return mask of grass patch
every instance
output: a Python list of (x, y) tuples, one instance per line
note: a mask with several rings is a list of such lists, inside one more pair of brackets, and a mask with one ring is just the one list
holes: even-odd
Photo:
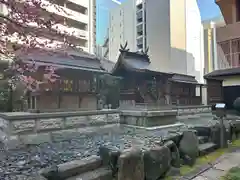
[(222, 176), (222, 180), (240, 180), (240, 168), (239, 167), (235, 167), (231, 169), (230, 169), (228, 173), (223, 178)]
[[(228, 148), (220, 149), (216, 150), (216, 151), (209, 154), (205, 156), (199, 157), (196, 162), (194, 166), (190, 167), (190, 166), (185, 165), (180, 168), (180, 175), (183, 176), (188, 174), (194, 171), (195, 169), (196, 171), (198, 167), (206, 164), (211, 163), (215, 161), (221, 156), (227, 152), (232, 148), (240, 147), (240, 139), (233, 141), (232, 144), (230, 144)], [(169, 180), (172, 178), (170, 177), (166, 177), (165, 180)], [(237, 179), (230, 179), (233, 180), (239, 180)], [(177, 177), (174, 177), (174, 179), (177, 179)], [(224, 179), (227, 180), (231, 180), (229, 179)]]

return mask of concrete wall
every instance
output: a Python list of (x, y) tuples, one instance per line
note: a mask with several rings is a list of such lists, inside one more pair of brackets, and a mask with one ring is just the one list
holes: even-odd
[(186, 30), (186, 2), (185, 0), (178, 1), (180, 0), (170, 0), (170, 27), (171, 51), (171, 66), (172, 72), (180, 73), (182, 74), (186, 74), (187, 72), (187, 63), (186, 58), (187, 60), (186, 45), (186, 35), (187, 37)]
[(109, 27), (109, 59), (114, 62), (116, 62), (119, 54), (120, 44), (125, 44), (126, 40), (128, 43), (128, 48), (132, 51), (136, 51), (136, 7), (135, 0), (128, 0), (120, 6), (116, 8), (114, 8), (110, 13), (110, 15), (109, 20), (110, 18)]
[(186, 14), (185, 12), (186, 20), (186, 25), (185, 23), (186, 29), (186, 43), (187, 61), (187, 74), (190, 75), (195, 76), (196, 80), (201, 83), (204, 83), (203, 74), (204, 76), (204, 69), (203, 44), (202, 40), (203, 36), (203, 29), (201, 21), (200, 11), (196, 0), (185, 0), (185, 8)]
[(240, 76), (233, 76), (229, 77), (225, 77), (222, 83), (223, 88), (224, 87), (229, 86), (240, 86)]
[(149, 46), (149, 57), (150, 55), (152, 69), (160, 71), (166, 72), (173, 71), (171, 70), (171, 66), (170, 55), (171, 51), (170, 46), (171, 48), (170, 41), (170, 1), (158, 0), (160, 1), (152, 0), (146, 0), (146, 22), (147, 42), (147, 46)]

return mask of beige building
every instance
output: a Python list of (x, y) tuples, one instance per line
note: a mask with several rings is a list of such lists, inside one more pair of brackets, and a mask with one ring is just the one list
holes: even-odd
[(203, 43), (202, 41), (203, 31), (200, 14), (196, 0), (147, 0), (128, 0), (115, 10), (114, 8), (110, 14), (109, 41), (109, 60), (116, 61), (119, 53), (118, 51), (121, 44), (125, 44), (126, 40), (128, 43), (128, 48), (132, 51), (145, 51), (149, 49), (148, 53), (150, 57), (153, 70), (165, 72), (172, 72), (196, 76), (195, 77), (199, 82), (203, 82), (203, 76), (204, 62), (202, 61), (203, 57)]

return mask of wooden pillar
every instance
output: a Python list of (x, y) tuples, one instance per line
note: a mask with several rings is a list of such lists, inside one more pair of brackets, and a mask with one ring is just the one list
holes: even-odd
[(204, 86), (200, 85), (200, 105), (203, 104), (202, 99), (202, 87)]
[(62, 95), (60, 91), (58, 94), (58, 101), (57, 104), (59, 110), (61, 107)]

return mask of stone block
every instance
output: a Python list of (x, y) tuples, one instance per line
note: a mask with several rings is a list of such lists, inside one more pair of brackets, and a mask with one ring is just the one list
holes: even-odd
[(74, 117), (66, 117), (65, 122), (65, 126), (66, 128), (79, 127), (85, 126), (89, 125), (89, 123), (86, 116), (78, 116)]
[(35, 120), (22, 120), (20, 121), (12, 121), (11, 124), (12, 124), (11, 131), (13, 133), (19, 133), (29, 131), (33, 131), (35, 128)]
[(129, 149), (124, 151), (123, 151), (119, 158), (118, 163), (119, 167), (118, 172), (118, 180), (144, 180), (145, 178), (144, 168), (143, 155), (141, 150), (139, 149)]
[(19, 140), (18, 136), (16, 135), (12, 136), (8, 136), (5, 142), (4, 143), (6, 149), (15, 149), (19, 148), (23, 146)]
[(118, 123), (120, 122), (120, 116), (117, 112), (116, 114), (108, 114), (107, 117), (107, 122), (111, 122)]
[(120, 155), (120, 149), (116, 148), (118, 147), (107, 145), (108, 144), (104, 145), (99, 148), (99, 152), (98, 153), (101, 158), (103, 162), (103, 165), (105, 165), (109, 167), (112, 171), (113, 175), (115, 175), (116, 174), (118, 169), (117, 165), (118, 159)]
[(195, 133), (196, 132), (190, 131), (192, 130), (188, 130), (183, 132), (183, 135), (179, 145), (179, 150), (180, 154), (185, 162), (185, 163), (189, 165), (193, 165), (195, 163), (197, 156), (198, 158), (199, 152), (199, 148), (198, 150), (199, 142), (198, 138)]
[(21, 135), (19, 136), (19, 140), (20, 140), (22, 144), (29, 145), (37, 145), (43, 143), (51, 142), (51, 134), (49, 133), (37, 133), (39, 134), (35, 134)]
[(145, 151), (144, 154), (144, 164), (145, 180), (155, 180), (160, 178), (163, 177), (166, 172), (170, 169), (171, 157), (171, 153), (168, 147), (164, 146), (157, 146), (155, 147), (154, 147)]
[(59, 129), (63, 128), (64, 125), (63, 118), (50, 118), (48, 119), (41, 119), (37, 121), (37, 131), (48, 130)]
[(171, 166), (175, 167), (176, 168), (180, 168), (180, 156), (179, 151), (177, 145), (174, 143), (175, 142), (171, 140), (166, 142), (165, 141), (164, 146), (168, 147), (171, 153)]
[(100, 157), (96, 156), (92, 156), (79, 160), (75, 160), (54, 166), (41, 170), (40, 173), (42, 175), (48, 179), (52, 179), (61, 180), (69, 178), (86, 172), (91, 171), (100, 167), (101, 165), (101, 161)]
[(129, 125), (137, 125), (138, 118), (133, 116), (126, 116), (125, 119), (125, 123)]
[(8, 128), (9, 124), (9, 121), (6, 120), (2, 118), (0, 118), (0, 129), (4, 129)]
[(89, 116), (89, 123), (92, 125), (99, 124), (101, 122), (107, 122), (107, 115), (105, 114), (101, 114), (103, 115), (95, 115)]
[(0, 142), (5, 142), (7, 140), (8, 136), (7, 135), (4, 131), (0, 130)]

